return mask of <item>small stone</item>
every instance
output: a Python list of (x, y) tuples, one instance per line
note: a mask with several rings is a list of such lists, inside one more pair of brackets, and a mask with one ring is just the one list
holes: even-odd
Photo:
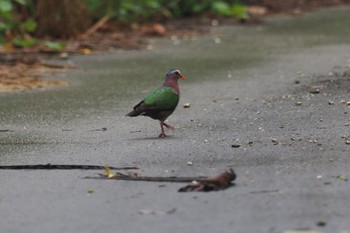
[(60, 54), (60, 58), (63, 59), (68, 59), (69, 56), (67, 52), (63, 52)]
[(211, 22), (212, 26), (218, 26), (219, 25), (219, 21), (215, 19), (214, 18)]
[(319, 175), (315, 178), (319, 179), (322, 179), (322, 175)]
[(326, 222), (324, 221), (318, 221), (316, 224), (317, 226), (322, 227), (326, 226)]
[(93, 193), (94, 191), (94, 189), (90, 188), (88, 188), (87, 193)]
[(148, 44), (146, 47), (147, 50), (153, 50), (154, 48), (155, 47), (151, 44)]
[(188, 166), (193, 166), (193, 162), (189, 161), (187, 163)]
[(334, 101), (330, 100), (328, 101), (328, 105), (334, 105), (336, 103)]
[(190, 108), (191, 104), (190, 103), (186, 103), (182, 106), (185, 108)]
[(302, 103), (301, 102), (297, 102), (296, 101), (295, 106), (301, 106)]
[(215, 44), (220, 44), (221, 43), (221, 39), (219, 37), (215, 37), (214, 40)]
[(279, 143), (277, 139), (273, 138), (271, 140), (274, 145), (278, 145)]
[(346, 105), (350, 106), (350, 101), (348, 101), (347, 100)]
[(345, 141), (346, 144), (349, 145), (350, 145), (350, 138), (347, 138)]
[(320, 88), (314, 87), (312, 87), (309, 92), (312, 94), (319, 94), (320, 92)]
[(238, 144), (232, 144), (231, 147), (234, 148), (240, 148), (242, 146)]

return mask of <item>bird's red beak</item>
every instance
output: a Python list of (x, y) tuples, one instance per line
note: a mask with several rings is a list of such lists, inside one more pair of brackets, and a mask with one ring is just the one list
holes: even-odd
[(182, 75), (180, 75), (180, 76), (182, 80), (186, 80), (186, 77)]

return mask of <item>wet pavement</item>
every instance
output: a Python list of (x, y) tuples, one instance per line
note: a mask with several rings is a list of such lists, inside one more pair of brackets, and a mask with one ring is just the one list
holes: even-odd
[[(69, 87), (0, 95), (0, 127), (14, 132), (0, 132), (0, 165), (27, 164), (87, 164), (121, 166), (138, 166), (140, 175), (175, 176), (212, 176), (232, 167), (238, 175), (235, 186), (224, 191), (208, 193), (177, 193), (182, 184), (116, 181), (87, 180), (82, 177), (95, 175), (97, 171), (22, 171), (0, 170), (0, 220), (1, 232), (98, 232), (102, 231), (131, 232), (279, 232), (298, 229), (332, 232), (350, 231), (349, 216), (349, 184), (345, 178), (349, 177), (350, 147), (345, 142), (350, 135), (349, 125), (350, 77), (350, 8), (336, 8), (305, 14), (297, 17), (285, 16), (270, 18), (262, 25), (217, 27), (212, 34), (194, 38), (150, 40), (154, 50), (128, 51), (70, 58), (79, 69), (62, 74), (58, 78), (69, 80)], [(172, 67), (179, 68), (188, 80), (180, 80), (181, 98), (178, 108), (168, 121), (177, 128), (164, 139), (158, 139), (159, 123), (146, 117), (128, 118), (124, 115), (151, 89), (162, 82), (165, 72)], [(312, 94), (309, 89), (315, 85), (320, 87), (320, 93)], [(190, 109), (181, 107), (186, 102), (191, 103)], [(241, 146), (233, 149), (232, 144)], [(194, 166), (187, 166), (189, 160)], [(87, 193), (90, 187), (94, 193)]]

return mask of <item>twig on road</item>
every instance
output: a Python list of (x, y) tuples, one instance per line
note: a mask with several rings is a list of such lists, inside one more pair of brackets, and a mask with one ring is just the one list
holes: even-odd
[[(72, 165), (66, 164), (68, 165), (58, 164), (53, 164), (47, 163), (49, 164), (26, 165), (10, 165), (0, 166), (0, 169), (9, 170), (100, 170), (105, 168), (105, 166), (89, 165)], [(113, 167), (108, 167), (112, 170), (130, 170), (137, 169), (139, 168), (131, 166), (121, 167), (115, 167), (111, 166)]]
[(174, 176), (166, 177), (157, 177), (130, 175), (119, 173), (113, 173), (109, 171), (109, 167), (106, 167), (105, 170), (106, 174), (97, 174), (100, 176), (90, 177), (84, 177), (87, 179), (117, 180), (137, 181), (158, 182), (169, 182), (186, 183), (190, 183), (177, 191), (182, 192), (188, 192), (192, 191), (203, 192), (223, 190), (233, 185), (232, 183), (236, 178), (235, 172), (231, 169), (220, 174), (216, 176), (210, 177), (201, 177), (203, 176), (195, 177), (178, 177)]

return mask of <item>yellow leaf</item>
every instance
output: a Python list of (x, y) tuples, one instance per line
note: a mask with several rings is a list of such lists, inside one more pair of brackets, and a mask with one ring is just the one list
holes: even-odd
[(88, 188), (87, 193), (93, 193), (94, 191), (94, 189), (92, 188)]
[(82, 48), (81, 50), (80, 48), (80, 53), (85, 54), (90, 54), (92, 52), (91, 49), (87, 48)]
[(105, 168), (105, 171), (107, 178), (113, 178), (117, 176), (117, 174), (110, 171), (110, 167), (109, 169), (108, 164)]

